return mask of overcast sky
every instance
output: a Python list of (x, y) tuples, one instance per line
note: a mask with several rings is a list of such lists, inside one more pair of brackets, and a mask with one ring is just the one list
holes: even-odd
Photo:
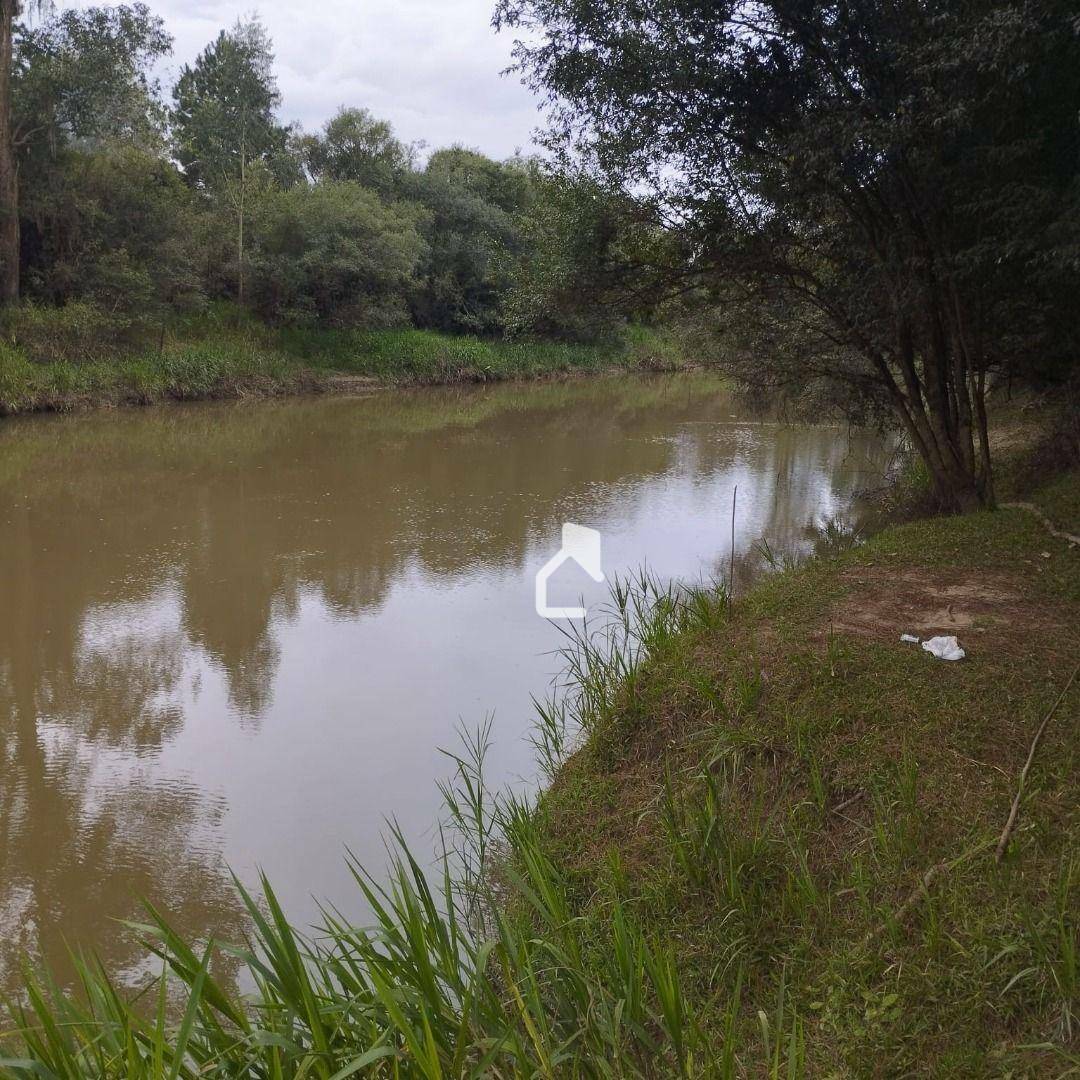
[[(368, 107), (376, 116), (389, 120), (403, 141), (423, 140), (432, 148), (460, 142), (499, 159), (531, 146), (531, 135), (542, 119), (535, 101), (514, 76), (499, 74), (510, 64), (511, 34), (496, 35), (489, 23), (495, 0), (314, 0), (299, 6), (289, 0), (263, 0), (257, 4), (227, 0), (147, 0), (150, 8), (163, 18), (176, 43), (166, 74), (170, 83), (183, 64), (191, 61), (220, 30), (256, 10), (274, 41), (277, 77), (283, 98), (281, 120), (301, 122), (308, 131), (317, 128), (342, 105)], [(67, 0), (58, 6), (91, 7), (89, 0)]]

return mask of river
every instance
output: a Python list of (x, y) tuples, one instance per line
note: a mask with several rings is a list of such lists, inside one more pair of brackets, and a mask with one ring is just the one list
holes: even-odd
[[(66, 944), (95, 948), (121, 978), (140, 972), (135, 935), (115, 920), (138, 917), (137, 898), (148, 897), (190, 935), (238, 935), (241, 922), (228, 871), (251, 883), (264, 868), (290, 915), (304, 924), (326, 897), (347, 911), (359, 901), (342, 856), (346, 847), (375, 870), (384, 863), (385, 819), (394, 817), (411, 840), (430, 849), (440, 810), (435, 782), (449, 771), (440, 747), (455, 746), (455, 728), (494, 715), (489, 780), (496, 784), (533, 781), (530, 695), (544, 693), (557, 669), (561, 634), (534, 611), (534, 574), (558, 549), (563, 521), (599, 529), (607, 578), (646, 565), (660, 577), (707, 581), (728, 573), (733, 489), (738, 486), (734, 547), (741, 576), (750, 576), (757, 540), (779, 551), (807, 551), (826, 520), (847, 514), (855, 492), (881, 476), (880, 440), (832, 426), (793, 426), (752, 417), (707, 375), (407, 392), (234, 404), (218, 403), (4, 421), (0, 430), (0, 989), (12, 989), (22, 951), (64, 970)], [(550, 603), (599, 602), (604, 590), (570, 564), (552, 579)]]

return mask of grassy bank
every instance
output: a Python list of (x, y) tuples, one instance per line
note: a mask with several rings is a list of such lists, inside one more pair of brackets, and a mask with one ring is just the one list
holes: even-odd
[(0, 350), (0, 416), (35, 411), (62, 411), (91, 406), (272, 395), (360, 388), (367, 384), (418, 385), (529, 379), (610, 370), (675, 370), (687, 364), (680, 343), (668, 332), (630, 327), (621, 340), (600, 345), (492, 340), (420, 330), (353, 330), (273, 328), (242, 317), (227, 307), (196, 318), (174, 320), (163, 329), (110, 324), (94, 309), (50, 311), (35, 308), (7, 314)]
[[(791, 1025), (781, 1055), (812, 1076), (915, 1075), (1059, 1075), (1080, 1066), (1080, 724), (1080, 688), (1075, 681), (1054, 712), (1033, 766), (1016, 835), (1000, 865), (994, 855), (1032, 738), (1080, 660), (1080, 552), (1048, 536), (1030, 514), (1014, 510), (914, 523), (885, 531), (860, 550), (771, 578), (717, 625), (689, 629), (655, 651), (640, 676), (625, 688), (541, 801), (540, 825), (549, 858), (559, 866), (584, 938), (601, 942), (613, 904), (628, 902), (648, 935), (666, 942), (702, 1025), (719, 1038), (738, 986), (744, 999), (736, 1043), (764, 1051), (756, 1017), (784, 988)], [(956, 633), (969, 654), (961, 664), (945, 664), (898, 640), (900, 633)], [(1049, 513), (1065, 518), (1080, 479), (1074, 471), (1041, 494)]]
[[(356, 874), (375, 915), (373, 928), (357, 928), (332, 915), (314, 936), (289, 927), (272, 896), (249, 900), (252, 941), (228, 952), (249, 967), (255, 996), (242, 1000), (214, 978), (214, 943), (185, 944), (154, 915), (146, 937), (170, 971), (170, 989), (150, 984), (134, 1005), (88, 962), (84, 990), (69, 996), (31, 981), (27, 1008), (16, 1009), (1, 1076), (386, 1076), (1058, 1076), (1080, 1067), (1080, 769), (1077, 762), (1080, 678), (1066, 689), (1080, 653), (1080, 552), (1049, 536), (1029, 512), (1008, 510), (897, 526), (840, 556), (776, 574), (730, 606), (719, 592), (647, 596), (634, 589), (620, 591), (617, 639), (583, 641), (572, 651), (571, 694), (543, 711), (536, 742), (554, 780), (536, 806), (488, 799), (479, 782), (482, 735), (447, 789), (458, 854), (446, 864), (450, 913), (405, 851), (386, 892)], [(958, 634), (968, 659), (949, 665), (898, 639), (901, 632)], [(1034, 734), (1048, 715), (1004, 860), (994, 857)], [(1039, 493), (1051, 517), (1071, 507), (1080, 475), (1074, 472)], [(566, 723), (584, 730), (567, 757)]]

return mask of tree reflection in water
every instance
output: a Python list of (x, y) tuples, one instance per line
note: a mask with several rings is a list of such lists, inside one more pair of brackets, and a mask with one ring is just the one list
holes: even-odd
[[(225, 862), (264, 863), (296, 904), (346, 880), (323, 872), (346, 838), (371, 855), (383, 814), (407, 804), (416, 828), (433, 817), (437, 753), (459, 715), (473, 722), (494, 705), (510, 709), (503, 741), (524, 746), (528, 696), (550, 676), (550, 629), (531, 617), (531, 576), (566, 518), (601, 526), (615, 562), (627, 567), (646, 558), (663, 573), (726, 573), (731, 488), (741, 491), (735, 547), (741, 564), (757, 539), (805, 547), (811, 523), (842, 512), (865, 477), (878, 442), (827, 428), (796, 428), (744, 418), (720, 385), (705, 376), (386, 394), (364, 399), (297, 400), (6, 422), (0, 430), (0, 875), (0, 987), (8, 984), (17, 951), (28, 948), (57, 964), (68, 942), (97, 946), (113, 969), (125, 969), (136, 955), (131, 937), (111, 920), (136, 914), (139, 895), (168, 910), (187, 934), (236, 933), (238, 916)], [(529, 769), (517, 748), (503, 762), (506, 777)]]

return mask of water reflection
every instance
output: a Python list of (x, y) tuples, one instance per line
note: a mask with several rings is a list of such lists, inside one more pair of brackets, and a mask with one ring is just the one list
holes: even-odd
[[(365, 860), (379, 862), (381, 817), (394, 813), (410, 836), (421, 835), (438, 811), (433, 779), (445, 770), (436, 749), (451, 740), (454, 722), (497, 710), (497, 778), (531, 772), (524, 739), (530, 693), (542, 691), (552, 673), (555, 632), (532, 613), (531, 575), (551, 554), (564, 519), (602, 528), (608, 573), (648, 562), (658, 574), (697, 578), (727, 570), (732, 489), (739, 485), (735, 547), (741, 558), (761, 536), (780, 548), (806, 543), (810, 525), (843, 511), (871, 468), (877, 444), (833, 429), (792, 428), (743, 418), (716, 382), (682, 378), (290, 401), (247, 407), (220, 405), (6, 423), (0, 430), (0, 905), (0, 987), (19, 948), (38, 950), (55, 963), (68, 940), (100, 947), (114, 967), (131, 965), (135, 946), (110, 920), (134, 914), (133, 896), (148, 895), (193, 935), (236, 928), (225, 863), (249, 877), (261, 863), (298, 916), (314, 913), (310, 896), (352, 894), (339, 853), (346, 842)], [(557, 586), (575, 594), (589, 590), (572, 578)]]

